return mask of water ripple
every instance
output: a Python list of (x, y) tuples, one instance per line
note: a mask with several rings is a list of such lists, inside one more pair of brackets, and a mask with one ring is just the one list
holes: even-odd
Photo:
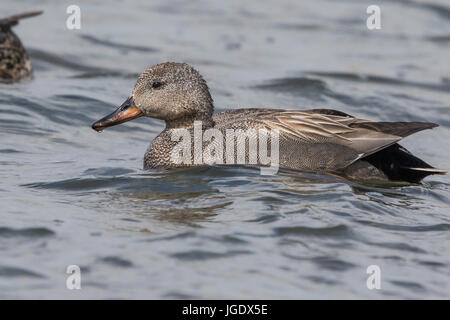
[(32, 238), (30, 239), (37, 238), (53, 236), (55, 232), (47, 228), (43, 227), (27, 228), (19, 229), (15, 229), (7, 227), (0, 227), (0, 238), (10, 238), (19, 237)]

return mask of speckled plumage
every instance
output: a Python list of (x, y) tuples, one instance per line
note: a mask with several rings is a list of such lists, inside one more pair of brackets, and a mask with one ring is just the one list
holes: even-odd
[(36, 11), (34, 12), (30, 12), (8, 17), (0, 20), (0, 81), (8, 83), (15, 82), (25, 78), (30, 78), (32, 71), (32, 67), (28, 55), (19, 38), (11, 29), (13, 26), (17, 25), (19, 20), (25, 18), (34, 16), (42, 13), (42, 11)]
[[(414, 156), (397, 143), (402, 138), (419, 131), (437, 126), (436, 124), (421, 122), (376, 122), (355, 118), (340, 111), (325, 109), (317, 109), (301, 111), (295, 110), (265, 109), (244, 109), (230, 110), (213, 116), (213, 102), (206, 83), (199, 73), (189, 65), (171, 62), (156, 65), (146, 70), (138, 79), (130, 98), (144, 116), (165, 120), (166, 128), (153, 140), (144, 157), (144, 168), (171, 168), (195, 165), (193, 160), (190, 164), (174, 164), (171, 158), (172, 149), (179, 143), (172, 140), (174, 130), (181, 128), (188, 129), (192, 138), (194, 121), (202, 121), (204, 131), (210, 128), (218, 129), (225, 137), (226, 129), (277, 129), (279, 133), (279, 167), (312, 172), (327, 172), (357, 179), (399, 180), (413, 182), (418, 182), (427, 175), (444, 173)], [(195, 157), (196, 152), (192, 146), (191, 160)], [(249, 156), (247, 148), (245, 163), (249, 164)], [(203, 147), (207, 146), (211, 142), (204, 142)], [(257, 165), (262, 165), (258, 156)]]

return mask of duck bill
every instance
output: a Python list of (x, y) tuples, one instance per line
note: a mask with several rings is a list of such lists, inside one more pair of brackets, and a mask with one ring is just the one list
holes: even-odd
[(93, 130), (99, 131), (103, 130), (108, 127), (120, 124), (137, 118), (143, 115), (142, 111), (137, 108), (134, 103), (133, 99), (131, 97), (125, 101), (117, 110), (110, 114), (95, 122), (92, 126)]

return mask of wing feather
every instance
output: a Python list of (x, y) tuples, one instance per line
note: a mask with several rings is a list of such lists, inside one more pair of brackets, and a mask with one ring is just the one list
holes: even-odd
[(321, 143), (325, 142), (340, 145), (351, 148), (362, 157), (369, 155), (394, 143), (402, 139), (402, 137), (384, 132), (372, 130), (368, 126), (358, 127), (357, 124), (366, 124), (372, 121), (343, 116), (313, 113), (301, 111), (286, 111), (280, 110), (280, 111), (263, 114), (258, 118), (270, 128), (279, 128), (280, 134), (309, 143)]

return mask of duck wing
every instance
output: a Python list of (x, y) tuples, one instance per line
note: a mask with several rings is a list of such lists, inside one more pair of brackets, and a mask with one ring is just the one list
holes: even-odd
[(265, 123), (268, 127), (279, 130), (281, 136), (286, 136), (292, 139), (312, 144), (323, 143), (330, 143), (347, 147), (353, 150), (357, 153), (359, 158), (366, 156), (390, 145), (402, 139), (402, 137), (391, 133), (386, 133), (382, 131), (373, 129), (368, 126), (358, 126), (361, 124), (366, 124), (371, 121), (356, 118), (299, 111), (290, 111), (286, 110), (271, 114), (270, 116), (263, 116), (258, 119)]
[(327, 164), (328, 169), (334, 170), (344, 168), (359, 159), (366, 157), (394, 144), (406, 136), (425, 129), (436, 127), (435, 123), (417, 122), (376, 122), (368, 120), (355, 118), (338, 111), (326, 109), (319, 109), (302, 111), (286, 110), (272, 110), (260, 113), (256, 118), (271, 129), (279, 129), (280, 137), (309, 146), (322, 156), (325, 152), (330, 160)]

